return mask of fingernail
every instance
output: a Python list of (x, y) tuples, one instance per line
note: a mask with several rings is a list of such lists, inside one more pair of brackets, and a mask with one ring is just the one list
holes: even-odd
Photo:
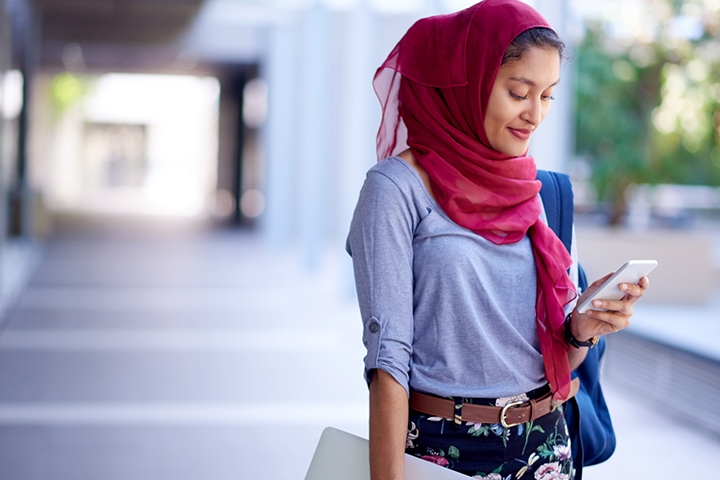
[(619, 284), (619, 289), (624, 292), (627, 291), (628, 287), (626, 284), (621, 284), (620, 286)]
[(594, 300), (592, 303), (593, 306), (596, 307), (600, 307), (602, 304), (603, 303), (599, 300)]

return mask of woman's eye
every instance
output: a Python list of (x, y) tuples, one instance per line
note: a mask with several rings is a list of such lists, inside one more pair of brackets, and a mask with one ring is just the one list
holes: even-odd
[(517, 100), (525, 100), (528, 98), (527, 95), (523, 96), (518, 95), (511, 91), (509, 92), (511, 96), (511, 97)]
[(546, 100), (555, 100), (554, 96), (550, 95), (545, 95), (541, 97), (543, 98), (541, 99)]

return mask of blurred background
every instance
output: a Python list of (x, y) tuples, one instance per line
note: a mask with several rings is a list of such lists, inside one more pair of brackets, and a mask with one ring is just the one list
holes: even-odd
[[(367, 390), (362, 377), (361, 330), (345, 236), (365, 171), (375, 163), (374, 137), (381, 113), (370, 84), (375, 69), (415, 19), (470, 6), (465, 0), (0, 0), (0, 479), (303, 479), (322, 428), (330, 425), (367, 435)], [(579, 257), (592, 279), (603, 275), (632, 258), (655, 258), (661, 263), (628, 331), (609, 337), (603, 380), (619, 439), (614, 458), (585, 472), (589, 479), (710, 477), (720, 446), (720, 0), (529, 0), (567, 41), (569, 55), (553, 108), (530, 146), (540, 168), (568, 172), (574, 180)]]

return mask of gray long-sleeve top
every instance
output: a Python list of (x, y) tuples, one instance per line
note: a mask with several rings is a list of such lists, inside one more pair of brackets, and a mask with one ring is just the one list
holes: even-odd
[(482, 397), (491, 398), (510, 396), (537, 388), (546, 383), (535, 323), (536, 269), (528, 236), (516, 244), (496, 245), (451, 221), (430, 195), (415, 169), (397, 156), (378, 162), (368, 173), (353, 218), (347, 242), (347, 249), (353, 260), (357, 292), (363, 324), (363, 342), (367, 349), (365, 372), (367, 380), (372, 369), (381, 369), (392, 375), (406, 390), (413, 389), (442, 396)]

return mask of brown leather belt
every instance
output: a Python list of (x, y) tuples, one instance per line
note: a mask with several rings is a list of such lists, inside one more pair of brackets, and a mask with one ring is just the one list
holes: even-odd
[[(512, 402), (502, 407), (489, 406), (463, 403), (461, 409), (456, 410), (456, 406), (453, 400), (438, 397), (414, 391), (410, 391), (409, 408), (433, 416), (442, 417), (457, 423), (464, 421), (474, 423), (500, 424), (506, 428), (523, 423), (535, 420), (555, 410), (562, 402), (554, 400), (551, 392), (539, 398), (530, 400), (526, 402)], [(579, 379), (573, 379), (571, 383), (571, 390), (569, 398), (573, 397), (579, 389)]]

